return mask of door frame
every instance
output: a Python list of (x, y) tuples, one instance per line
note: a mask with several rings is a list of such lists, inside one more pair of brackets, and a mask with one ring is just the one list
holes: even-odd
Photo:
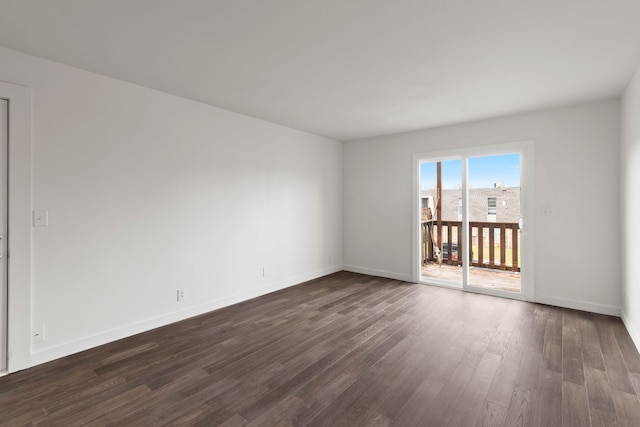
[[(467, 285), (468, 273), (468, 253), (462, 254), (467, 261), (463, 270), (463, 286), (451, 286), (468, 291), (530, 301), (534, 301), (535, 293), (534, 269), (535, 207), (534, 173), (535, 161), (535, 145), (533, 140), (527, 140), (481, 146), (473, 146), (449, 150), (418, 153), (413, 155), (412, 188), (412, 260), (413, 280), (417, 283), (426, 283), (420, 281), (421, 271), (420, 252), (421, 248), (420, 235), (421, 224), (420, 205), (420, 162), (425, 161), (441, 161), (457, 159), (461, 159), (463, 163), (462, 174), (462, 191), (464, 195), (462, 199), (463, 221), (467, 219), (468, 211), (467, 203), (468, 195), (467, 180), (468, 158), (473, 157), (478, 157), (505, 154), (509, 152), (521, 154), (521, 209), (523, 220), (523, 226), (521, 230), (521, 294), (485, 289)], [(462, 230), (463, 247), (467, 247), (469, 237), (467, 228), (463, 226)], [(437, 282), (428, 284), (444, 285)]]
[(31, 344), (31, 199), (32, 195), (31, 182), (31, 88), (0, 81), (0, 97), (8, 101), (8, 231), (7, 235), (8, 303), (7, 372), (9, 373), (28, 368), (30, 364)]

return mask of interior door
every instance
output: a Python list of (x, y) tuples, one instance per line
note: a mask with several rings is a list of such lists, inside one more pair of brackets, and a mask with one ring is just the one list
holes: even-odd
[(8, 327), (8, 294), (7, 243), (8, 216), (7, 213), (7, 186), (8, 182), (7, 178), (8, 164), (7, 160), (8, 148), (8, 101), (4, 99), (0, 99), (0, 371), (5, 371), (7, 368), (7, 349)]

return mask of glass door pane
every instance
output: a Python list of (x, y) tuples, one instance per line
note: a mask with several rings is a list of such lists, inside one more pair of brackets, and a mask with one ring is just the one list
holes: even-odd
[(468, 158), (468, 202), (469, 240), (471, 248), (468, 286), (492, 290), (521, 293), (520, 269), (521, 265), (521, 234), (519, 224), (521, 213), (521, 154), (505, 154), (492, 156), (472, 157)]
[(423, 161), (420, 165), (421, 260), (420, 280), (440, 284), (458, 287), (462, 287), (463, 279), (461, 252), (462, 248), (462, 188), (461, 184), (462, 170), (462, 160), (447, 160), (445, 161)]

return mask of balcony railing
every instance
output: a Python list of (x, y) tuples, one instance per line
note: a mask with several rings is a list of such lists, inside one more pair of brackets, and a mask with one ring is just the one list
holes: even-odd
[[(519, 223), (489, 222), (469, 222), (469, 233), (471, 245), (470, 258), (472, 266), (493, 269), (506, 270), (520, 272), (519, 243)], [(461, 232), (462, 226), (462, 221), (441, 221), (442, 227), (442, 236), (437, 235), (438, 225), (434, 222), (433, 231), (443, 253), (443, 263), (451, 265), (462, 265), (461, 254), (463, 249)], [(422, 264), (437, 261), (432, 239), (429, 233), (428, 222), (424, 221), (422, 225)]]

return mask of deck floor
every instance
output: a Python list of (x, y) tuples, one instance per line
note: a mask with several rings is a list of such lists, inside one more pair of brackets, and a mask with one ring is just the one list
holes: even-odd
[[(521, 288), (520, 273), (484, 268), (470, 267), (470, 284), (481, 288), (499, 290), (511, 292), (519, 292)], [(428, 281), (429, 278), (449, 282), (460, 284), (462, 283), (462, 267), (443, 264), (441, 267), (436, 263), (429, 263), (422, 266), (422, 278)]]

